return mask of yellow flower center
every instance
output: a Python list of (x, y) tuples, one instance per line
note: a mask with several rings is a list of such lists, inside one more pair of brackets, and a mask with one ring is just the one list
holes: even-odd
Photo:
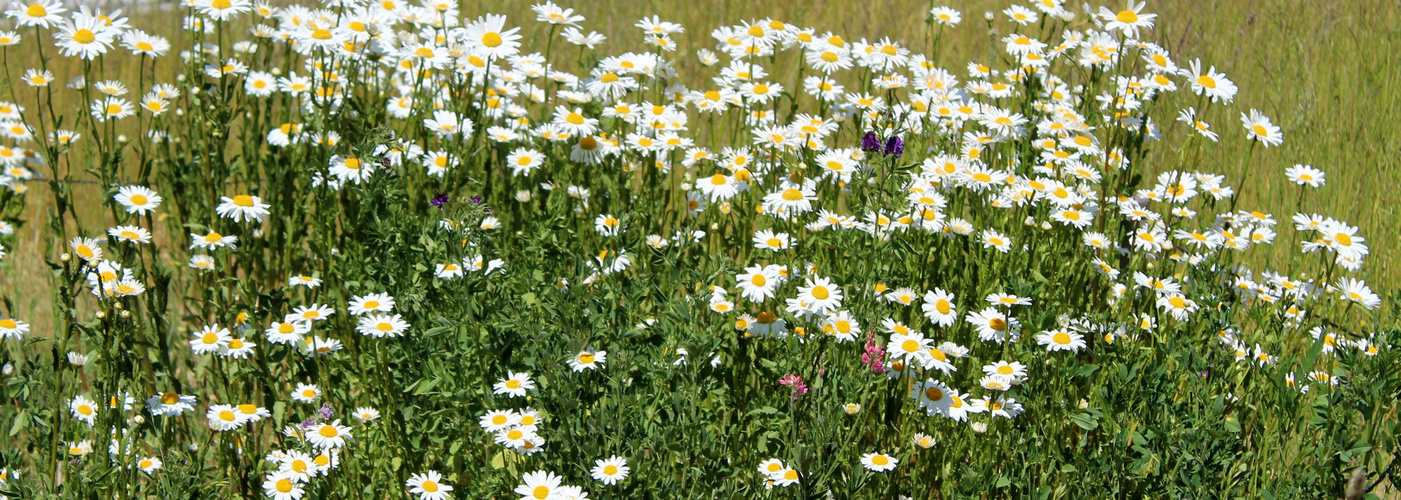
[[(1116, 14), (1116, 20), (1121, 23), (1128, 24), (1132, 24), (1138, 21), (1139, 17), (1134, 11), (1128, 10), (1123, 10)], [(1161, 56), (1155, 56), (1156, 58)]]
[(482, 36), (481, 43), (486, 46), (493, 48), (502, 45), (503, 41), (502, 37), (500, 34), (493, 32), (488, 32)]
[(32, 17), (44, 17), (48, 15), (47, 9), (41, 4), (36, 3), (30, 5), (25, 12), (27, 16)]
[(1063, 332), (1058, 332), (1053, 335), (1052, 339), (1056, 344), (1066, 345), (1071, 343), (1071, 337), (1067, 333)]
[(250, 207), (254, 206), (254, 201), (251, 196), (247, 195), (238, 195), (233, 198), (233, 204), (243, 207)]
[(424, 491), (430, 493), (439, 491), (439, 486), (435, 481), (425, 480), (420, 486)]
[(332, 34), (330, 30), (323, 28), (317, 28), (311, 33), (311, 38), (318, 40), (328, 40), (332, 38)]
[(826, 287), (820, 286), (815, 286), (811, 291), (811, 295), (815, 298), (819, 300), (824, 300), (828, 298), (830, 294)]
[(874, 465), (881, 466), (887, 465), (889, 463), (889, 459), (884, 455), (878, 454), (872, 457), (871, 461)]
[(332, 425), (325, 425), (317, 432), (322, 436), (328, 438), (333, 438), (339, 435), (339, 431)]
[(993, 329), (998, 331), (1002, 331), (1006, 330), (1007, 326), (1007, 322), (1000, 318), (992, 318), (989, 322), (989, 327)]
[(542, 500), (548, 498), (550, 495), (550, 487), (541, 485), (543, 486), (537, 486), (532, 492), (532, 496), (537, 499)]
[(275, 485), (277, 491), (281, 493), (288, 493), (292, 491), (293, 487), (293, 483), (289, 479), (283, 478), (284, 479), (279, 479)]
[(926, 398), (932, 401), (940, 401), (944, 397), (944, 393), (940, 388), (936, 387), (930, 387), (925, 389), (924, 394)]
[(95, 39), (95, 33), (87, 29), (79, 29), (74, 32), (72, 36), (74, 41), (83, 44), (92, 43)]

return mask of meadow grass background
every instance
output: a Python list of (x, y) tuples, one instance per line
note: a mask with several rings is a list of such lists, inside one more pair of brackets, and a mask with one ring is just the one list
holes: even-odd
[[(1160, 14), (1148, 39), (1162, 42), (1181, 66), (1196, 57), (1228, 75), (1240, 87), (1235, 106), (1210, 124), (1221, 136), (1220, 142), (1178, 168), (1226, 174), (1229, 184), (1239, 186), (1239, 161), (1249, 147), (1236, 114), (1254, 107), (1283, 128), (1284, 145), (1256, 152), (1238, 208), (1273, 214), (1281, 223), (1276, 244), (1247, 253), (1246, 263), (1256, 270), (1271, 269), (1289, 273), (1304, 256), (1291, 246), (1294, 231), (1288, 222), (1301, 198), (1300, 188), (1286, 180), (1283, 170), (1297, 163), (1310, 164), (1327, 172), (1327, 186), (1302, 194), (1301, 211), (1323, 213), (1357, 225), (1373, 251), (1359, 276), (1385, 297), (1396, 291), (1401, 275), (1394, 256), (1400, 222), (1401, 142), (1398, 46), (1401, 2), (1374, 0), (1327, 2), (1302, 0), (1228, 1), (1151, 0), (1145, 10)], [(701, 85), (701, 65), (695, 60), (694, 49), (714, 46), (710, 31), (717, 26), (766, 17), (841, 34), (850, 39), (891, 37), (918, 52), (930, 52), (931, 41), (924, 15), (934, 3), (917, 1), (633, 0), (592, 0), (562, 3), (588, 18), (583, 27), (609, 36), (601, 55), (640, 49), (640, 36), (633, 23), (651, 14), (684, 25), (688, 31), (678, 36), (677, 67), (693, 86)], [(46, 212), (52, 199), (44, 182), (32, 182), (24, 219), (0, 277), (0, 286), (26, 291), (16, 309), (35, 321), (40, 332), (51, 317), (46, 260), (55, 260), (60, 249), (43, 248)], [(1000, 0), (978, 0), (950, 5), (964, 12), (964, 23), (945, 33), (934, 61), (961, 76), (967, 60), (987, 60), (992, 50), (988, 28), (982, 18), (985, 11), (999, 12), (1010, 3)], [(156, 69), (157, 80), (171, 82), (179, 71), (179, 11), (144, 4), (127, 8), (134, 25), (171, 39), (175, 47)], [(535, 22), (530, 1), (462, 2), (466, 19), (487, 12), (508, 14), (508, 26), (521, 26), (525, 47), (542, 46), (549, 26)], [(88, 221), (100, 220), (105, 187), (92, 183), (72, 185), (80, 214)], [(81, 73), (80, 62), (51, 53), (50, 68), (61, 82)], [(39, 64), (35, 53), (12, 53), (6, 62), (13, 76)], [(106, 76), (130, 83), (137, 81), (135, 64), (108, 65)], [(1159, 123), (1168, 144), (1177, 144), (1188, 131), (1179, 122)], [(76, 99), (55, 104), (63, 108), (86, 106)], [(21, 102), (32, 109), (38, 106), (22, 97), (35, 95), (21, 88)], [(1157, 171), (1157, 153), (1149, 152), (1149, 169)], [(1078, 2), (1072, 3), (1078, 20), (1086, 17)], [(123, 6), (123, 2), (106, 2), (107, 8)], [(177, 270), (184, 261), (166, 263)]]

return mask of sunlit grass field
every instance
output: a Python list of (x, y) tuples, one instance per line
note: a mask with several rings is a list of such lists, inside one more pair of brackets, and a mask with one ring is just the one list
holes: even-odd
[[(0, 494), (31, 498), (482, 498), (558, 500), (593, 498), (1387, 498), (1401, 441), (1397, 247), (1401, 210), (1401, 89), (1401, 2), (1112, 0), (1103, 13), (1066, 2), (1073, 19), (1016, 23), (1009, 0), (959, 1), (956, 27), (935, 20), (941, 2), (579, 1), (582, 30), (608, 36), (595, 50), (564, 42), (560, 25), (536, 20), (535, 2), (422, 2), (469, 28), (435, 31), (432, 19), (391, 13), (402, 60), (383, 64), (351, 40), (375, 22), (358, 0), (330, 0), (328, 10), (266, 17), (243, 11), (203, 36), (181, 27), (188, 15), (239, 6), (243, 0), (198, 0), (196, 9), (165, 5), (128, 8), (130, 25), (171, 40), (171, 52), (152, 61), (117, 46), (95, 61), (59, 55), (55, 35), (73, 44), (94, 34), (12, 26), (29, 1), (0, 23), (25, 39), (4, 49), (0, 101), (17, 100), (36, 134), (77, 126), (80, 142), (43, 151), (46, 164), (0, 198), (0, 219), (16, 226), (0, 253)], [(343, 77), (330, 102), (283, 90), (259, 97), (252, 82), (289, 74)], [(804, 86), (819, 65), (854, 57), (862, 63), (837, 72), (851, 94), (833, 101)], [(1196, 93), (1190, 60), (1240, 87), (1226, 104)], [(107, 101), (90, 116), (97, 80), (120, 80), (138, 109), (127, 118)], [(1176, 117), (1182, 108), (1208, 109), (1213, 142)], [(480, 55), (508, 50), (549, 60), (560, 73)], [(722, 52), (712, 29), (737, 25), (730, 44), (751, 43), (758, 56)], [(1285, 175), (1300, 164), (1326, 173), (1323, 187), (1302, 187)], [(942, 67), (963, 91), (933, 85), (918, 96), (904, 76), (936, 81)], [(157, 82), (180, 92), (150, 112), (142, 98)], [(32, 67), (53, 72), (52, 93), (20, 81)], [(148, 213), (138, 208), (135, 185), (163, 196)], [(926, 108), (953, 101), (970, 108), (941, 118)], [(1181, 71), (1150, 68), (1160, 46)], [(1321, 214), (1310, 231), (1296, 231), (1296, 214)], [(240, 47), (252, 29), (287, 29)], [(1038, 38), (1051, 44), (1016, 57), (1009, 53)], [(659, 43), (638, 29), (673, 30), (684, 27)], [(181, 61), (198, 35), (207, 52)], [(146, 140), (148, 126), (169, 134), (165, 141)], [(62, 85), (88, 73), (83, 92)]]

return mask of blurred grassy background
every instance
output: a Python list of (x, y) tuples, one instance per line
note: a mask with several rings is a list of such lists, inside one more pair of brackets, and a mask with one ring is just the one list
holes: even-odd
[[(1399, 272), (1394, 253), (1397, 237), (1401, 145), (1398, 138), (1397, 39), (1401, 2), (1376, 0), (1321, 2), (1310, 0), (1227, 1), (1151, 0), (1145, 11), (1160, 14), (1148, 39), (1167, 47), (1181, 66), (1195, 57), (1225, 73), (1241, 87), (1234, 106), (1211, 120), (1222, 141), (1186, 168), (1225, 174), (1237, 186), (1239, 158), (1248, 148), (1237, 115), (1256, 107), (1284, 129), (1285, 143), (1280, 147), (1255, 152), (1250, 183), (1246, 186), (1238, 208), (1272, 213), (1281, 222), (1275, 246), (1252, 249), (1247, 260), (1255, 270), (1272, 269), (1297, 275), (1304, 260), (1289, 244), (1293, 231), (1289, 219), (1297, 211), (1321, 213), (1359, 225), (1373, 252), (1359, 275), (1383, 295), (1396, 290)], [(683, 50), (676, 53), (683, 74), (700, 75), (693, 50), (714, 45), (709, 31), (718, 26), (766, 16), (841, 34), (849, 39), (892, 37), (923, 53), (930, 44), (924, 18), (931, 3), (911, 1), (839, 1), (712, 0), (688, 2), (635, 0), (559, 1), (588, 18), (583, 27), (608, 35), (608, 43), (600, 48), (605, 54), (640, 48), (636, 19), (654, 14), (686, 26), (687, 32), (676, 38)], [(24, 224), (15, 236), (12, 252), (0, 265), (0, 288), (25, 291), (15, 312), (40, 324), (47, 323), (49, 291), (45, 258), (53, 259), (62, 249), (44, 249), (41, 234), (51, 198), (46, 185), (32, 182)], [(961, 76), (969, 59), (987, 60), (989, 47), (983, 11), (1000, 12), (1010, 1), (975, 0), (953, 5), (964, 13), (964, 24), (946, 32), (936, 62)], [(549, 27), (534, 22), (529, 0), (465, 4), (464, 15), (470, 18), (487, 11), (508, 14), (510, 25), (522, 26), (527, 49), (542, 50)], [(1297, 163), (1310, 164), (1327, 172), (1328, 186), (1305, 196), (1301, 209), (1295, 210), (1300, 188), (1286, 181), (1284, 169)], [(142, 8), (130, 14), (136, 27), (179, 41), (179, 13)], [(87, 184), (73, 186), (90, 234), (100, 232), (102, 186)], [(14, 77), (39, 64), (32, 51), (32, 31), (27, 32), (22, 52), (12, 52), (8, 68)], [(109, 64), (107, 78), (120, 78), (138, 95), (135, 64)], [(81, 73), (81, 67), (75, 60), (51, 60), (50, 67), (61, 82)], [(180, 43), (156, 70), (159, 81), (174, 80)], [(1187, 130), (1164, 113), (1157, 121), (1174, 145)], [(1176, 168), (1155, 154), (1148, 159), (1152, 169)], [(1077, 20), (1086, 17), (1076, 1)], [(65, 108), (82, 105), (77, 100), (62, 104)], [(998, 28), (1007, 29), (1000, 13)], [(168, 263), (182, 269), (183, 260)]]

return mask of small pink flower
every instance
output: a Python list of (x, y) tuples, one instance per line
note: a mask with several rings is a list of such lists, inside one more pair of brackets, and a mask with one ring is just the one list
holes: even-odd
[(884, 374), (888, 370), (884, 367), (883, 360), (886, 353), (881, 345), (874, 340), (874, 335), (868, 332), (866, 343), (864, 347), (865, 351), (862, 355), (862, 363), (869, 366), (875, 373)]
[(802, 378), (794, 374), (788, 374), (779, 379), (779, 384), (790, 387), (792, 391), (792, 398), (795, 400), (800, 398), (808, 392), (808, 388), (804, 385)]

